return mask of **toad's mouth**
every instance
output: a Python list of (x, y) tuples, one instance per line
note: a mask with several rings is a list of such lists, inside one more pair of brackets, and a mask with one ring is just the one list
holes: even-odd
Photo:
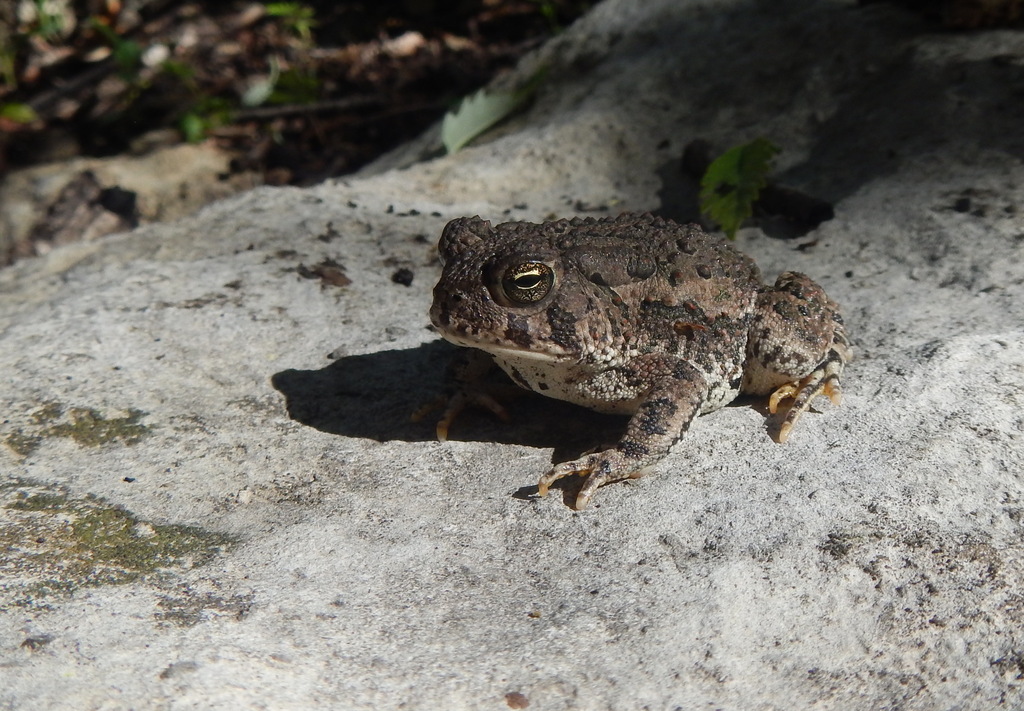
[(505, 341), (468, 336), (464, 334), (450, 332), (439, 329), (440, 335), (446, 340), (456, 345), (482, 350), (495, 356), (510, 358), (517, 360), (550, 363), (573, 360), (573, 356), (569, 353), (551, 350), (550, 346), (544, 349), (538, 348), (536, 344), (521, 345)]

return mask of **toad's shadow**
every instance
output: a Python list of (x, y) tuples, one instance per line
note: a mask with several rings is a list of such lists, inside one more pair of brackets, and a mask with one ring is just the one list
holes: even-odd
[[(285, 396), (288, 413), (293, 420), (326, 433), (381, 441), (430, 441), (436, 439), (435, 425), (441, 411), (430, 412), (420, 421), (413, 421), (412, 414), (440, 396), (444, 385), (444, 374), (455, 348), (442, 341), (436, 341), (412, 349), (383, 351), (370, 354), (344, 357), (319, 370), (286, 370), (274, 374), (271, 381), (274, 387)], [(449, 440), (484, 441), (555, 449), (554, 458), (573, 458), (583, 450), (618, 440), (625, 425), (626, 418), (600, 415), (586, 409), (523, 391), (523, 395), (504, 402), (511, 417), (511, 423), (503, 423), (490, 413), (470, 407), (458, 416), (449, 432)]]

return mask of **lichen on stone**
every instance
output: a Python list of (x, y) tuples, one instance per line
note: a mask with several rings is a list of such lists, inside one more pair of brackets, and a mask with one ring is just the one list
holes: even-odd
[(48, 438), (68, 438), (82, 446), (96, 447), (115, 442), (127, 445), (136, 444), (152, 431), (152, 427), (141, 422), (147, 413), (139, 409), (131, 408), (122, 416), (106, 416), (101, 410), (91, 407), (66, 407), (60, 403), (49, 400), (19, 418), (14, 417), (4, 424), (13, 424), (13, 428), (3, 436), (2, 442), (16, 454), (22, 457), (30, 456)]
[(149, 578), (156, 580), (207, 562), (233, 545), (233, 537), (189, 526), (160, 524), (144, 521), (125, 509), (94, 496), (76, 497), (57, 487), (14, 479), (0, 487), (0, 611), (14, 606), (47, 607), (54, 596), (69, 594), (83, 587), (111, 584), (122, 584)]
[(7, 434), (4, 438), (4, 443), (13, 451), (20, 456), (26, 457), (37, 449), (42, 440), (39, 436), (27, 434), (23, 431), (19, 429)]
[(49, 423), (59, 418), (63, 413), (63, 407), (58, 403), (53, 401), (49, 401), (33, 411), (30, 416), (30, 420), (35, 424), (40, 425)]
[(147, 412), (131, 408), (126, 416), (107, 418), (94, 408), (76, 407), (68, 410), (68, 417), (65, 421), (52, 423), (42, 431), (44, 435), (69, 438), (84, 446), (98, 446), (117, 440), (129, 445), (139, 442), (151, 429), (140, 422)]

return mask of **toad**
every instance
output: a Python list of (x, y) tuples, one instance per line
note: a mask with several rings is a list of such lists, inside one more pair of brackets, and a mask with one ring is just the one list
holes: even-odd
[(634, 477), (666, 456), (697, 416), (721, 408), (741, 394), (769, 395), (769, 410), (774, 414), (783, 400), (793, 401), (780, 423), (777, 440), (784, 443), (799, 418), (819, 394), (841, 402), (840, 379), (851, 352), (838, 307), (817, 283), (799, 272), (784, 272), (771, 287), (763, 283), (757, 264), (723, 239), (707, 234), (698, 225), (681, 225), (647, 214), (626, 214), (613, 218), (574, 218), (542, 223), (511, 222), (494, 226), (479, 217), (458, 218), (445, 226), (438, 247), (444, 270), (434, 290), (430, 318), (437, 331), (448, 341), (474, 350), (457, 377), (458, 388), (436, 430), (443, 440), (456, 414), (468, 404), (478, 404), (504, 416), (503, 406), (477, 384), (481, 373), (495, 363), (522, 388), (602, 412), (631, 415), (618, 444), (554, 466), (539, 478), (538, 489), (542, 497), (555, 481), (571, 475), (586, 477), (574, 503), (578, 510), (587, 506), (600, 485)]

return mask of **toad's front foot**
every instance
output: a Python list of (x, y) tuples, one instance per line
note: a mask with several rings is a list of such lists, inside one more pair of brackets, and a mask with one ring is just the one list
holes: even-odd
[(642, 475), (635, 465), (619, 449), (610, 449), (589, 454), (574, 460), (558, 464), (541, 477), (538, 483), (538, 492), (540, 496), (546, 496), (551, 485), (558, 480), (569, 476), (576, 475), (585, 477), (585, 481), (576, 498), (574, 508), (580, 510), (586, 508), (597, 489), (606, 484), (630, 478), (636, 478)]
[(475, 406), (488, 410), (504, 422), (509, 423), (511, 419), (503, 405), (487, 392), (469, 393), (460, 390), (448, 399), (442, 415), (436, 424), (436, 436), (439, 441), (447, 441), (450, 427), (456, 418), (469, 406)]

